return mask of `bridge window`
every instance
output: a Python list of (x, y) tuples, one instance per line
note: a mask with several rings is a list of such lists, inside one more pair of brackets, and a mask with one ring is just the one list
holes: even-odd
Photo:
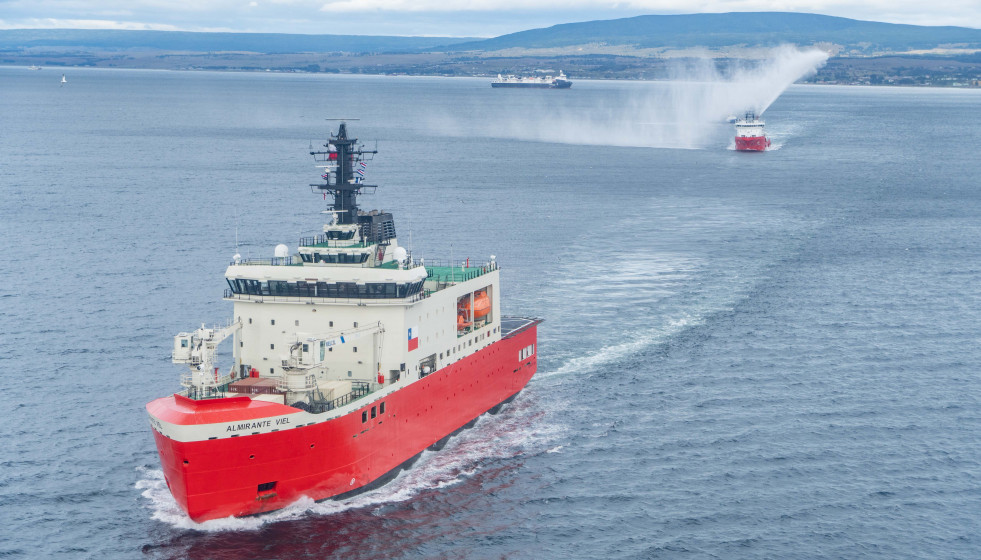
[(302, 281), (290, 282), (278, 280), (271, 280), (264, 283), (257, 280), (233, 279), (226, 279), (233, 293), (237, 294), (258, 295), (268, 295), (292, 297), (313, 297), (379, 299), (404, 298), (420, 293), (423, 289), (425, 279), (414, 283), (398, 284), (393, 282), (360, 284), (349, 282), (330, 283), (324, 282), (310, 282)]

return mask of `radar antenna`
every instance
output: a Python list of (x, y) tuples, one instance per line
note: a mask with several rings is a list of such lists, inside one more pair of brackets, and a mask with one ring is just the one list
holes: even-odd
[(327, 151), (309, 151), (315, 160), (324, 170), (322, 177), (325, 182), (309, 185), (320, 191), (333, 197), (333, 208), (338, 224), (358, 224), (359, 209), (357, 203), (357, 195), (365, 193), (369, 188), (372, 193), (377, 186), (363, 183), (366, 161), (370, 161), (377, 150), (365, 150), (363, 144), (359, 144), (357, 138), (347, 138), (346, 121), (358, 119), (326, 119), (340, 121), (338, 132), (331, 135), (327, 143), (323, 145)]

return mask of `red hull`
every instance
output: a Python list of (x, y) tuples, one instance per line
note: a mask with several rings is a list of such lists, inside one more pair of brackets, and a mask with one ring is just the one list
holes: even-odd
[(771, 144), (769, 139), (764, 136), (747, 137), (737, 136), (735, 139), (735, 149), (738, 151), (765, 151)]
[[(373, 394), (361, 399), (361, 406), (342, 417), (271, 433), (186, 442), (173, 440), (153, 429), (167, 485), (177, 502), (194, 521), (255, 514), (283, 508), (304, 496), (320, 501), (385, 482), (385, 477), (429, 447), (467, 425), (472, 420), (518, 393), (537, 370), (537, 353), (521, 361), (518, 352), (537, 341), (537, 324), (533, 324), (474, 354), (381, 398)], [(299, 411), (282, 405), (242, 399), (221, 399), (228, 404), (208, 419), (188, 406), (187, 399), (171, 396), (147, 404), (151, 417), (182, 425), (259, 420)], [(384, 412), (371, 419), (372, 409), (384, 402)], [(368, 421), (362, 424), (362, 411), (368, 411)]]

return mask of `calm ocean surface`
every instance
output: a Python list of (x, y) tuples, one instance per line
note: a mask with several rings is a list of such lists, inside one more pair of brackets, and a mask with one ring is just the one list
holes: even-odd
[[(91, 70), (71, 69), (62, 88), (59, 71), (0, 67), (0, 372), (0, 558), (281, 558), (979, 558), (981, 546), (981, 91), (792, 86), (765, 114), (776, 149), (764, 154), (734, 153), (728, 124), (693, 136), (650, 105), (666, 84), (579, 81), (568, 91), (492, 91), (487, 80)], [(504, 312), (540, 316), (539, 372), (520, 397), (380, 489), (344, 502), (306, 503), (264, 517), (193, 524), (180, 514), (164, 486), (143, 404), (177, 389), (180, 370), (168, 358), (173, 334), (230, 316), (222, 273), (235, 250), (257, 258), (318, 228), (324, 201), (306, 186), (317, 178), (308, 147), (325, 139), (336, 117), (350, 118), (349, 131), (380, 151), (368, 170), (368, 181), (382, 186), (362, 206), (394, 211), (400, 240), (423, 258), (483, 259), (494, 253), (502, 266)]]

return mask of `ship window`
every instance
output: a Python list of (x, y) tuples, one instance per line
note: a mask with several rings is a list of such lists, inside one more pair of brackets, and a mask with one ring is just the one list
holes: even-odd
[(436, 368), (436, 354), (433, 354), (421, 360), (419, 364), (420, 372), (420, 378), (424, 377), (434, 372)]
[(385, 402), (381, 402), (383, 403), (380, 403), (380, 414), (384, 414), (385, 412)]
[(273, 318), (271, 321), (271, 325), (275, 325), (275, 321)]
[(252, 324), (252, 318), (249, 318), (248, 321), (249, 324)]
[(354, 328), (357, 328), (358, 326), (358, 322), (354, 322), (353, 325)]
[(187, 348), (189, 343), (190, 342), (186, 339), (181, 338), (181, 347), (183, 348)]
[(244, 345), (243, 341), (240, 341), (240, 347), (244, 347)]
[(353, 352), (356, 353), (357, 351), (357, 347), (353, 347)]
[(270, 368), (270, 374), (273, 374), (274, 372), (274, 368)]
[(371, 410), (371, 417), (372, 419), (376, 418), (376, 407), (372, 407)]
[(295, 320), (295, 326), (299, 326), (299, 320)]
[(362, 423), (366, 423), (367, 421), (367, 411), (362, 411)]
[(309, 351), (309, 347), (308, 344), (303, 344), (302, 346), (302, 350), (303, 352), (307, 352)]
[(272, 481), (274, 482), (270, 482), (259, 484), (257, 488), (257, 492), (265, 492), (270, 491), (275, 489), (277, 481)]
[(274, 344), (270, 344), (270, 349), (273, 350), (274, 348)]
[(334, 326), (333, 321), (329, 321), (329, 327), (333, 327)]
[(440, 353), (439, 355), (439, 359), (442, 360), (443, 358), (443, 353)]

